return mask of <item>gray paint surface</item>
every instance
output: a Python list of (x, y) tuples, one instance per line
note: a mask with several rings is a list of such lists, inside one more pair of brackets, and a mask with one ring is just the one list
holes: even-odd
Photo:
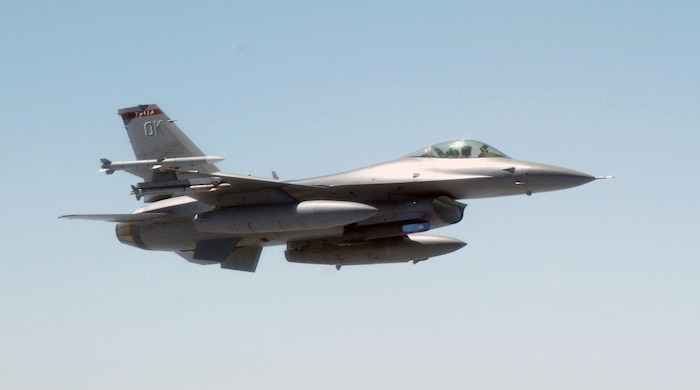
[(137, 160), (117, 163), (102, 158), (101, 171), (110, 174), (122, 169), (145, 180), (132, 186), (132, 194), (147, 204), (130, 214), (68, 215), (64, 218), (117, 222), (116, 232), (120, 241), (143, 249), (173, 251), (189, 261), (202, 264), (219, 263), (224, 268), (255, 272), (262, 247), (274, 245), (287, 245), (286, 258), (293, 262), (344, 265), (420, 261), (460, 249), (466, 244), (458, 239), (420, 234), (426, 231), (460, 222), (466, 205), (457, 200), (519, 195), (564, 189), (588, 183), (597, 178), (575, 170), (538, 163), (515, 160), (489, 145), (473, 140), (449, 141), (427, 147), (399, 159), (347, 172), (308, 179), (287, 181), (220, 172), (214, 163), (223, 158), (205, 155), (156, 104), (124, 108), (117, 111), (123, 120)]

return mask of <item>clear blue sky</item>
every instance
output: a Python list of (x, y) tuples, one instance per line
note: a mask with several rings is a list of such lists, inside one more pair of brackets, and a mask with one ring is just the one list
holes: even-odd
[[(0, 13), (0, 102), (4, 216), (0, 265), (0, 388), (44, 389), (151, 388), (340, 389), (377, 388), (426, 389), (697, 389), (700, 385), (700, 268), (697, 146), (700, 140), (700, 9), (696, 2), (599, 1), (587, 2), (347, 2), (341, 6), (324, 2), (151, 2), (7, 2)], [(487, 141), (514, 158), (554, 164), (617, 179), (550, 194), (471, 201), (462, 223), (435, 232), (470, 242), (463, 250), (422, 263), (334, 268), (286, 263), (281, 246), (265, 250), (256, 274), (196, 266), (168, 253), (142, 251), (117, 243), (112, 224), (56, 219), (67, 213), (129, 212), (141, 205), (128, 195), (137, 178), (121, 173), (109, 176), (96, 173), (101, 156), (117, 161), (134, 158), (116, 109), (139, 103), (158, 103), (206, 153), (228, 158), (218, 166), (227, 171), (265, 176), (275, 169), (284, 180), (323, 175), (392, 159), (433, 143), (465, 137)]]

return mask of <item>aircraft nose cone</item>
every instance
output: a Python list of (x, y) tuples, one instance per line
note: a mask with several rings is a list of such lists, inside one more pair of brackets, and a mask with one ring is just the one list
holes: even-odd
[(540, 164), (530, 164), (524, 170), (524, 174), (523, 181), (527, 188), (528, 192), (538, 192), (559, 190), (579, 186), (595, 180), (595, 177), (575, 170), (555, 166)]

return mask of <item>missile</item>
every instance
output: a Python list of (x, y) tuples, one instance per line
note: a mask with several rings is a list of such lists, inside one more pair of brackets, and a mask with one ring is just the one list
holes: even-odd
[(288, 231), (324, 229), (355, 223), (371, 217), (378, 212), (376, 208), (362, 203), (343, 201), (317, 200), (311, 200), (297, 203), (292, 203), (272, 205), (246, 206), (226, 208), (198, 214), (194, 218), (194, 226), (199, 232), (236, 234), (281, 232)]
[(285, 254), (288, 261), (292, 262), (336, 265), (336, 266), (380, 263), (413, 262), (423, 261), (431, 257), (443, 255), (460, 249), (467, 244), (462, 241), (454, 238), (421, 234), (409, 234), (404, 236), (386, 238), (371, 240), (355, 245), (335, 245), (312, 247), (295, 247), (293, 243), (288, 244), (288, 248)]
[(104, 172), (108, 174), (111, 174), (118, 170), (124, 170), (144, 168), (157, 170), (160, 169), (167, 169), (173, 167), (180, 167), (185, 166), (194, 167), (209, 164), (213, 164), (224, 160), (223, 158), (215, 156), (199, 156), (195, 157), (183, 157), (159, 159), (143, 160), (120, 162), (113, 162), (107, 159), (101, 159), (101, 168), (98, 172)]
[(161, 182), (148, 182), (140, 183), (132, 187), (131, 195), (140, 200), (141, 197), (153, 195), (167, 195), (203, 192), (210, 192), (231, 187), (230, 183), (224, 183), (219, 177), (207, 177), (205, 178), (195, 178), (180, 180), (176, 180)]

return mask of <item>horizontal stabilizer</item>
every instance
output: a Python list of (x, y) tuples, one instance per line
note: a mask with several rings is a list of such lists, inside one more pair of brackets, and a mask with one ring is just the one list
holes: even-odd
[(170, 217), (172, 214), (164, 213), (139, 213), (135, 214), (86, 214), (64, 215), (58, 218), (89, 220), (96, 221), (117, 222), (149, 222), (164, 218)]

